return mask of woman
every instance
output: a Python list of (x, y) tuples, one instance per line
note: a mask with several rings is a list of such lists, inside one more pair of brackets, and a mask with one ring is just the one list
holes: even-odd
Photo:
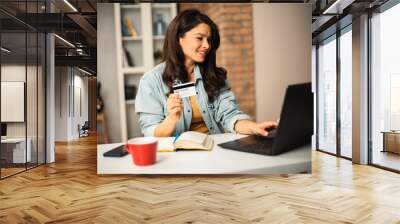
[[(227, 82), (226, 70), (216, 66), (216, 52), (220, 43), (218, 27), (209, 17), (196, 10), (185, 10), (175, 17), (168, 27), (163, 49), (163, 62), (147, 73), (141, 79), (136, 100), (136, 112), (139, 116), (139, 123), (144, 136), (168, 137), (176, 135), (189, 130), (212, 134), (227, 132), (261, 135), (266, 136), (268, 133), (266, 129), (276, 127), (276, 122), (270, 121), (259, 123), (252, 122), (249, 116), (239, 110), (234, 96)], [(172, 87), (176, 79), (183, 83), (194, 81), (197, 95), (182, 99), (176, 94), (172, 94)]]

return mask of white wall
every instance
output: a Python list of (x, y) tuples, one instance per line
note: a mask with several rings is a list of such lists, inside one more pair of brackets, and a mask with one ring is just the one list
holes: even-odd
[(82, 98), (81, 97), (82, 103), (81, 101), (82, 109), (82, 116), (80, 117), (80, 121), (83, 125), (84, 122), (89, 120), (89, 80), (87, 76), (81, 77), (83, 76), (78, 76), (81, 80)]
[[(46, 85), (46, 143), (46, 163), (50, 163), (55, 162), (55, 42), (53, 34), (46, 34), (46, 75), (45, 79)], [(51, 10), (49, 11), (54, 11), (54, 5), (49, 2), (46, 2), (46, 6)]]
[(261, 4), (255, 3), (253, 6), (253, 11), (255, 66), (256, 113), (258, 121), (267, 120), (274, 120), (279, 117), (287, 85), (297, 83), (311, 82), (311, 47), (312, 43), (311, 30), (311, 4)]
[[(33, 81), (32, 77), (29, 76), (33, 74), (36, 76), (36, 67), (32, 66), (28, 66), (15, 64), (11, 64), (7, 65), (1, 65), (1, 81), (15, 81), (26, 82), (25, 75), (28, 74), (29, 83), (31, 87), (31, 85), (36, 85), (36, 81)], [(28, 88), (27, 99), (28, 106), (31, 106), (27, 114), (27, 119), (29, 123), (28, 128), (28, 138), (30, 133), (36, 133), (36, 120), (37, 118), (36, 113), (31, 113), (36, 110), (36, 88)], [(25, 122), (8, 122), (7, 129), (7, 137), (25, 137)], [(7, 108), (0, 108), (3, 110), (7, 110)], [(35, 121), (35, 124), (32, 124), (32, 121)], [(30, 103), (35, 102), (32, 104)]]
[(104, 112), (106, 116), (106, 120), (109, 142), (121, 142), (121, 119), (119, 111), (121, 107), (119, 103), (120, 100), (117, 91), (119, 88), (117, 80), (117, 65), (109, 62), (115, 62), (117, 52), (116, 47), (116, 37), (115, 33), (117, 32), (115, 23), (121, 21), (115, 21), (114, 17), (115, 13), (113, 4), (105, 3), (99, 3), (97, 6), (97, 35), (97, 44), (98, 48), (97, 59), (98, 80), (101, 84), (101, 88), (100, 93), (105, 103), (104, 108)]
[(25, 88), (25, 82), (7, 82), (1, 81), (1, 97), (0, 101), (2, 110), (1, 111), (1, 122), (24, 122), (25, 120), (24, 116)]
[[(28, 71), (28, 75), (32, 73), (30, 71), (34, 68), (30, 66), (29, 65), (26, 69), (25, 65), (20, 65), (16, 64), (12, 65), (8, 65), (2, 65), (1, 68), (1, 81), (18, 81), (25, 82), (26, 84), (25, 76), (26, 72), (25, 69), (29, 70)], [(7, 136), (10, 137), (25, 137), (25, 122), (10, 122), (12, 123), (7, 123)], [(7, 110), (7, 108), (1, 108), (1, 110)]]
[(78, 123), (81, 127), (85, 122), (86, 121), (88, 121), (88, 77), (86, 76), (81, 76), (84, 74), (79, 71), (80, 70), (75, 69), (74, 72), (74, 83), (73, 81), (74, 90), (72, 94), (75, 94), (71, 97), (73, 98), (73, 102), (72, 104), (74, 105), (73, 110), (72, 116), (73, 116), (70, 134), (71, 138), (75, 139), (79, 137), (78, 128)]
[(55, 126), (56, 124), (55, 133), (55, 141), (68, 141), (68, 130), (69, 108), (69, 98), (68, 94), (69, 82), (68, 67), (56, 67), (55, 70), (55, 109)]
[[(55, 122), (56, 126), (55, 141), (67, 141), (79, 138), (78, 137), (78, 124), (83, 125), (85, 121), (88, 121), (88, 80), (87, 76), (82, 76), (83, 74), (79, 70), (68, 67), (56, 67), (55, 98)], [(81, 114), (77, 105), (81, 106), (82, 112)], [(79, 104), (79, 98), (81, 101)], [(80, 93), (80, 98), (78, 97)]]
[[(26, 121), (22, 122), (7, 122), (7, 137), (13, 138), (14, 137), (25, 137), (25, 134), (31, 141), (32, 161), (36, 161), (37, 157), (39, 163), (44, 163), (45, 144), (44, 139), (45, 130), (44, 129), (45, 122), (44, 109), (45, 92), (44, 87), (44, 74), (41, 66), (27, 66), (19, 64), (3, 64), (1, 67), (1, 71), (2, 81), (15, 81), (24, 82), (26, 86), (26, 107), (23, 105), (20, 112), (25, 113), (26, 111)], [(13, 110), (10, 108), (3, 108), (0, 110)], [(2, 98), (7, 97), (2, 94)]]

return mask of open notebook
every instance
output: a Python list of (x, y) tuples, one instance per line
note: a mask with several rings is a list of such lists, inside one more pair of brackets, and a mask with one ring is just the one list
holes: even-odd
[(162, 152), (172, 152), (178, 150), (212, 150), (214, 143), (213, 139), (209, 136), (209, 135), (197, 132), (192, 131), (188, 131), (183, 133), (179, 136), (175, 142), (174, 143), (175, 137), (161, 137), (157, 138), (158, 140), (158, 144), (157, 151)]

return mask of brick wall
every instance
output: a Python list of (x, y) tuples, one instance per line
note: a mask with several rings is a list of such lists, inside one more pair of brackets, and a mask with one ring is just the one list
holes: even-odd
[(241, 109), (246, 113), (255, 118), (255, 109), (254, 68), (253, 30), (252, 11), (252, 5), (249, 3), (216, 3), (212, 4), (192, 3), (182, 3), (177, 5), (179, 11), (187, 9), (197, 9), (208, 16), (219, 26), (221, 41), (220, 47), (217, 53), (217, 65), (225, 68), (228, 72), (228, 78), (239, 104)]

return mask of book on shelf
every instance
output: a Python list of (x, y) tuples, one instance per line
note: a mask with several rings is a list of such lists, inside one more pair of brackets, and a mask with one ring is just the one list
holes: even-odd
[(128, 66), (131, 67), (135, 66), (134, 63), (133, 58), (129, 51), (124, 47), (123, 48), (123, 65), (124, 67)]
[(158, 142), (157, 151), (162, 152), (174, 152), (178, 150), (204, 150), (209, 151), (213, 149), (214, 142), (212, 138), (208, 135), (200, 132), (189, 131), (183, 133), (177, 137), (161, 137), (157, 138)]
[(125, 52), (125, 48), (123, 48), (122, 53), (122, 60), (123, 58), (122, 63), (123, 67), (125, 67), (129, 66), (128, 63), (127, 57)]
[(125, 24), (132, 38), (136, 38), (138, 35), (137, 30), (134, 25), (132, 21), (129, 17), (130, 16), (125, 16), (124, 18)]
[(122, 23), (121, 30), (122, 34), (124, 37), (128, 37), (131, 36), (130, 31), (129, 31), (127, 26), (125, 22), (122, 20), (121, 25)]

